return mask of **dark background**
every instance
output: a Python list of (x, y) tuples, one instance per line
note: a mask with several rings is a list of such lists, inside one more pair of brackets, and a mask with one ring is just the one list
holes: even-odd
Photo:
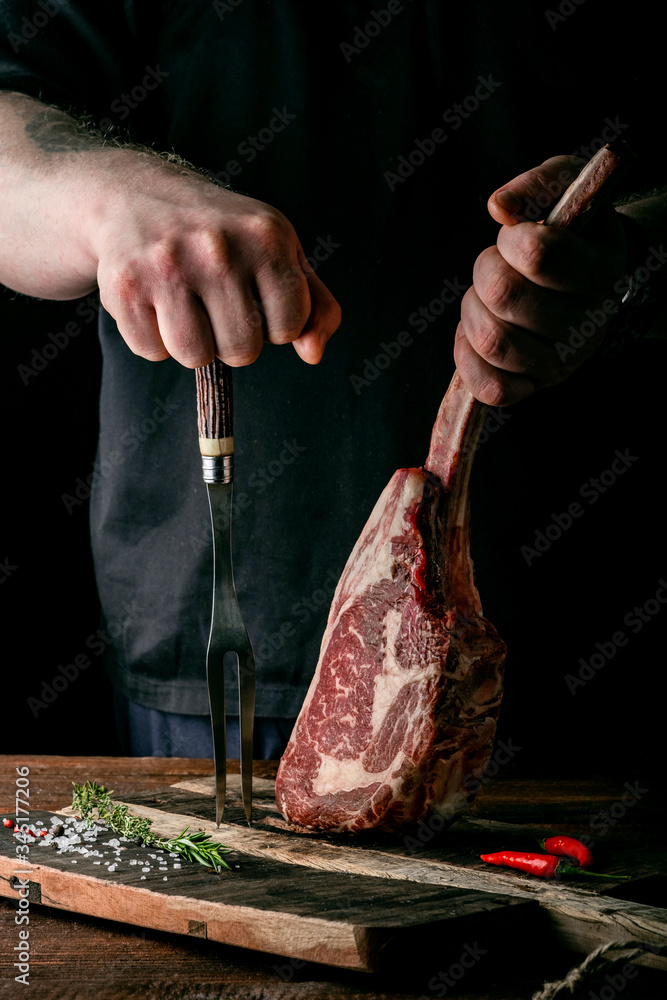
[[(565, 383), (510, 409), (511, 417), (479, 448), (473, 479), (473, 552), (484, 610), (508, 644), (507, 685), (499, 736), (519, 748), (507, 770), (558, 774), (607, 773), (632, 781), (662, 780), (664, 681), (664, 610), (633, 636), (622, 622), (628, 611), (653, 597), (667, 571), (664, 520), (664, 402), (665, 342), (650, 339), (607, 359), (596, 359)], [(89, 654), (85, 641), (98, 627), (98, 609), (89, 548), (86, 502), (68, 512), (61, 498), (91, 473), (95, 450), (100, 362), (94, 322), (82, 323), (75, 303), (42, 303), (4, 290), (0, 296), (0, 326), (3, 348), (3, 543), (0, 556), (10, 567), (0, 585), (5, 624), (7, 722), (0, 740), (1, 753), (22, 746), (36, 753), (103, 754), (118, 752), (112, 717), (110, 686), (99, 657), (35, 716), (28, 702), (80, 653)], [(481, 66), (493, 66), (501, 77), (518, 81), (503, 92), (503, 106), (521, 113), (488, 121), (498, 138), (498, 160), (480, 168), (489, 189), (479, 190), (477, 229), (487, 234), (477, 249), (493, 241), (496, 227), (485, 216), (485, 199), (494, 187), (547, 156), (576, 149), (597, 135), (607, 116), (633, 122), (627, 135), (641, 158), (631, 186), (647, 187), (665, 180), (656, 145), (663, 59), (657, 48), (657, 27), (637, 14), (624, 32), (604, 19), (604, 7), (591, 0), (552, 33), (539, 10), (539, 44), (521, 28), (525, 4), (492, 8), (485, 24), (470, 23)], [(579, 496), (582, 485), (610, 467), (618, 448), (638, 459), (594, 506), (583, 502), (584, 515), (529, 567), (519, 551)], [(627, 644), (573, 696), (564, 679), (621, 628), (630, 636)], [(25, 386), (18, 371), (71, 319), (83, 330)], [(496, 18), (515, 17), (517, 43), (499, 56), (495, 45)], [(561, 103), (561, 85), (577, 91), (577, 74), (582, 74), (581, 106), (566, 114)], [(531, 65), (553, 68), (553, 88), (530, 87)], [(446, 199), (457, 194), (445, 192), (425, 226), (447, 222)], [(470, 272), (474, 256), (465, 254), (460, 273)], [(467, 57), (452, 40), (452, 59)], [(419, 389), (416, 377), (409, 386), (417, 401)], [(421, 445), (409, 462), (422, 462)], [(435, 157), (423, 173), (439, 169)]]
[[(659, 579), (666, 576), (664, 513), (664, 342), (650, 339), (507, 411), (511, 415), (478, 450), (473, 480), (473, 553), (484, 548), (484, 558), (478, 562), (478, 584), (486, 611), (508, 644), (507, 687), (499, 735), (524, 748), (511, 766), (531, 770), (537, 758), (546, 770), (619, 772), (634, 780), (639, 766), (652, 770), (660, 767), (664, 689), (664, 610), (633, 636), (623, 624), (624, 615), (656, 594)], [(44, 303), (5, 292), (0, 298), (5, 359), (2, 400), (5, 435), (4, 543), (1, 555), (12, 568), (1, 584), (10, 720), (0, 740), (3, 752), (20, 745), (38, 753), (117, 753), (108, 681), (99, 658), (35, 717), (27, 702), (80, 653), (87, 653), (86, 638), (98, 628), (98, 608), (88, 542), (87, 502), (68, 512), (61, 498), (92, 470), (96, 436), (96, 395), (100, 364), (93, 322), (25, 386), (16, 367), (30, 362), (32, 345), (40, 349), (71, 318), (80, 323), (75, 303)], [(579, 657), (588, 658), (620, 628), (630, 636), (628, 643), (573, 697), (563, 675), (577, 673)], [(578, 499), (585, 514), (529, 567), (519, 549), (534, 544), (535, 533)], [(594, 506), (580, 500), (580, 486), (610, 466), (617, 448), (639, 458)], [(474, 515), (482, 500), (487, 516), (482, 521)]]
[[(118, 751), (110, 708), (110, 685), (97, 657), (45, 710), (28, 706), (30, 696), (41, 700), (42, 684), (59, 675), (58, 664), (70, 665), (77, 654), (89, 653), (85, 639), (99, 627), (99, 609), (90, 554), (87, 501), (67, 512), (61, 495), (75, 493), (77, 477), (85, 480), (92, 470), (97, 438), (97, 397), (101, 364), (95, 321), (84, 324), (76, 311), (79, 302), (52, 302), (30, 299), (2, 287), (0, 298), (0, 320), (4, 350), (2, 403), (4, 435), (3, 542), (2, 558), (12, 569), (1, 585), (5, 641), (5, 667), (12, 718), (0, 741), (3, 753), (21, 746), (38, 753), (113, 753)], [(75, 322), (83, 330), (25, 385), (17, 366), (36, 364), (32, 350), (54, 345), (47, 335), (64, 331), (67, 322)]]

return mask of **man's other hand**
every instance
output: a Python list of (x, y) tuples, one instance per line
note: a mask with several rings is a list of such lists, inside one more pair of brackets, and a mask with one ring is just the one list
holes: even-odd
[[(623, 275), (628, 260), (625, 233), (617, 212), (610, 206), (600, 210), (582, 235), (540, 224), (584, 165), (572, 156), (557, 156), (522, 174), (495, 191), (488, 201), (489, 212), (501, 226), (496, 245), (483, 251), (475, 261), (472, 286), (462, 299), (461, 318), (456, 335), (454, 355), (459, 373), (476, 398), (491, 405), (508, 405), (523, 399), (541, 387), (558, 384), (587, 359), (604, 338), (608, 316), (600, 306), (609, 300), (614, 281)], [(574, 351), (562, 350), (571, 337), (587, 322), (585, 342)], [(589, 312), (594, 314), (597, 328), (591, 336)]]

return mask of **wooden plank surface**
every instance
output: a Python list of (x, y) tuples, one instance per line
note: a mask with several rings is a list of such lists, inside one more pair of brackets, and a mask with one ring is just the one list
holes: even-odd
[[(436, 944), (425, 958), (413, 962), (410, 951), (400, 953), (399, 967), (388, 973), (359, 973), (219, 944), (209, 940), (126, 926), (102, 918), (84, 917), (37, 904), (33, 909), (31, 929), (35, 946), (31, 962), (30, 995), (38, 1000), (140, 1000), (289, 1000), (430, 1000), (442, 991), (443, 976), (449, 971)], [(581, 775), (571, 779), (515, 778), (504, 769), (502, 775), (484, 785), (470, 812), (479, 832), (494, 833), (521, 827), (525, 835), (545, 826), (552, 832), (595, 835), (597, 855), (612, 863), (633, 856), (650, 868), (664, 857), (665, 800), (653, 786), (600, 836), (588, 824), (620, 801), (627, 775), (620, 779)], [(31, 803), (51, 811), (71, 799), (71, 781), (92, 778), (128, 794), (211, 774), (211, 761), (155, 759), (34, 757), (0, 757), (0, 809), (10, 811), (13, 805), (15, 766), (29, 766)], [(470, 935), (468, 942), (479, 947), (482, 957), (448, 993), (465, 1000), (526, 1000), (547, 980), (560, 979), (580, 958), (551, 940), (540, 925), (532, 938), (523, 933)], [(11, 948), (16, 938), (16, 901), (0, 899), (0, 940), (7, 943), (0, 953), (0, 998), (16, 996)], [(635, 1000), (655, 1000), (664, 993), (664, 973), (640, 966), (622, 995)], [(593, 977), (586, 988), (599, 995), (609, 984), (603, 972)], [(662, 901), (661, 888), (645, 886), (646, 899)], [(275, 774), (275, 763), (256, 764), (256, 774)], [(422, 855), (430, 857), (432, 842), (425, 843)], [(487, 840), (482, 849), (491, 850), (497, 845)]]
[[(609, 880), (578, 876), (549, 881), (483, 864), (478, 855), (498, 849), (539, 850), (538, 839), (555, 832), (548, 828), (500, 822), (500, 829), (491, 821), (462, 816), (450, 829), (435, 830), (426, 824), (406, 836), (379, 834), (346, 836), (301, 834), (292, 831), (275, 808), (272, 779), (257, 780), (254, 795), (256, 819), (251, 830), (245, 822), (238, 779), (230, 778), (224, 822), (218, 831), (214, 822), (214, 785), (212, 777), (201, 777), (126, 798), (131, 811), (151, 819), (155, 829), (168, 836), (177, 833), (188, 819), (194, 818), (219, 841), (254, 856), (332, 873), (369, 876), (376, 880), (400, 881), (408, 884), (416, 882), (436, 886), (501, 894), (516, 900), (532, 898), (546, 911), (554, 936), (561, 943), (585, 953), (607, 941), (635, 939), (656, 947), (667, 946), (667, 878), (664, 871), (664, 856), (659, 852), (598, 851), (597, 870), (611, 874)], [(639, 960), (652, 967), (667, 970), (667, 958), (651, 953)], [(631, 882), (613, 878), (614, 873), (633, 875)], [(647, 884), (655, 893), (646, 899)], [(494, 845), (488, 848), (490, 838), (495, 838)]]
[[(279, 956), (244, 950), (197, 938), (187, 938), (148, 929), (138, 929), (100, 918), (89, 918), (39, 906), (32, 925), (35, 944), (29, 988), (17, 993), (9, 951), (15, 938), (13, 901), (0, 898), (0, 939), (6, 947), (0, 950), (0, 999), (11, 1000), (24, 995), (34, 1000), (420, 1000), (437, 998), (444, 987), (442, 976), (448, 972), (436, 946), (428, 959), (415, 961), (409, 951), (401, 954), (401, 967), (388, 973), (361, 973), (312, 963), (290, 962)], [(515, 945), (521, 944), (519, 957), (507, 937), (476, 935), (469, 940), (484, 954), (448, 994), (460, 1000), (528, 1000), (545, 980), (561, 979), (574, 963), (572, 953), (549, 947), (525, 947), (525, 937), (514, 937)], [(627, 1000), (656, 1000), (663, 995), (663, 973), (639, 967)], [(591, 980), (590, 987), (598, 994), (608, 984), (602, 975)]]
[[(452, 925), (462, 923), (467, 927), (473, 917), (482, 931), (490, 921), (508, 921), (507, 909), (534, 907), (532, 900), (516, 900), (471, 889), (422, 884), (415, 881), (401, 886), (399, 894), (390, 880), (303, 867), (273, 859), (267, 853), (235, 851), (228, 856), (231, 869), (216, 873), (194, 862), (177, 860), (178, 870), (167, 853), (156, 854), (155, 849), (120, 843), (119, 857), (109, 843), (113, 833), (98, 832), (96, 841), (86, 845), (95, 849), (101, 856), (51, 850), (41, 837), (31, 844), (27, 867), (31, 901), (94, 916), (103, 916), (144, 927), (198, 936), (241, 947), (276, 953), (291, 958), (368, 971), (378, 968), (392, 947), (402, 947), (423, 937), (428, 930), (459, 942)], [(17, 899), (20, 883), (15, 875), (17, 838), (5, 827), (0, 827), (0, 894)], [(49, 826), (50, 813), (33, 811), (31, 821)]]

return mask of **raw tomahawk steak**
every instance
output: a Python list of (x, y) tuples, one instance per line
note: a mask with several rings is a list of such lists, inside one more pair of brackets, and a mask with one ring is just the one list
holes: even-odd
[(304, 830), (359, 831), (371, 828), (401, 828), (420, 821), (432, 812), (451, 820), (472, 798), (490, 757), (501, 700), (505, 646), (494, 628), (483, 616), (469, 552), (468, 484), (475, 447), (485, 412), (456, 373), (438, 413), (425, 468), (397, 470), (379, 499), (349, 559), (334, 594), (317, 669), (276, 777), (276, 802), (285, 819)]
[[(451, 820), (472, 798), (490, 756), (501, 699), (505, 648), (495, 629), (482, 615), (469, 552), (468, 482), (484, 411), (455, 374), (437, 417), (425, 468), (397, 470), (381, 496), (350, 557), (335, 592), (315, 674), (276, 778), (276, 801), (286, 819), (303, 830), (360, 831), (371, 828), (401, 828), (420, 821), (432, 812)], [(545, 219), (545, 225), (581, 230), (634, 159), (633, 152), (621, 141), (598, 150)]]

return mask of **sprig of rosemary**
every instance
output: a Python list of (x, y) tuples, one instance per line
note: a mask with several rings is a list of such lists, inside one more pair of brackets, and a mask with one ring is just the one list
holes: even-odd
[(128, 815), (128, 805), (112, 804), (111, 797), (114, 791), (108, 791), (104, 786), (88, 780), (83, 786), (73, 782), (73, 794), (72, 807), (86, 822), (89, 827), (98, 819), (110, 827), (113, 831), (130, 839), (142, 839), (144, 846), (151, 846), (181, 855), (189, 861), (197, 861), (203, 865), (218, 871), (222, 868), (230, 868), (221, 855), (232, 850), (215, 841), (203, 830), (188, 834), (189, 825), (177, 837), (168, 839), (158, 837), (150, 831), (152, 820)]

